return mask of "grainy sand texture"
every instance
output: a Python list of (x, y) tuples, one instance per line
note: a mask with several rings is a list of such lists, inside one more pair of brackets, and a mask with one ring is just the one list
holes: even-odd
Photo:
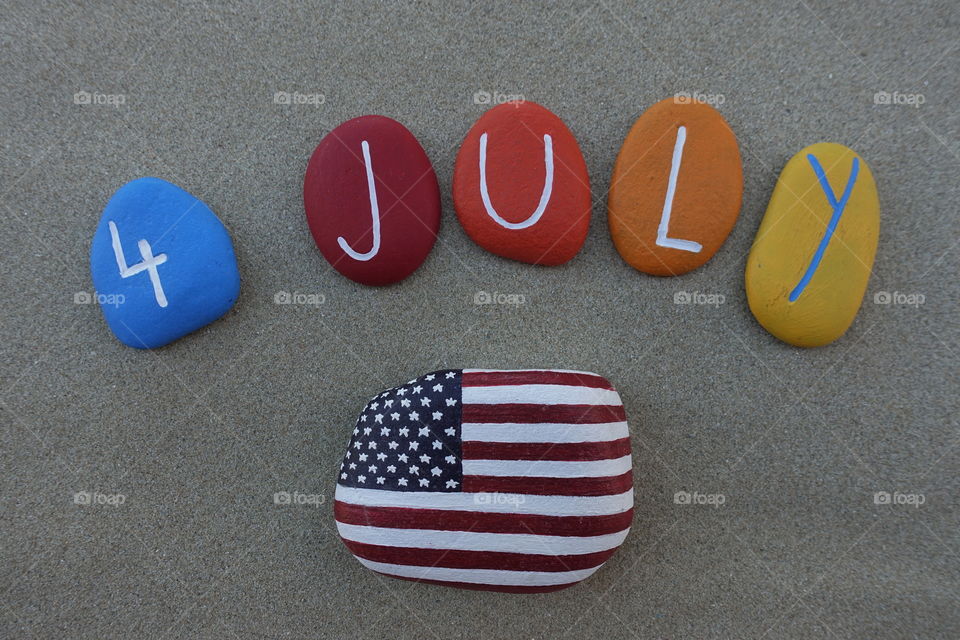
[[(808, 0), (783, 3), (416, 3), (23, 2), (6, 2), (0, 16), (2, 317), (0, 340), (0, 637), (56, 638), (956, 638), (960, 633), (958, 266), (960, 7), (951, 1), (865, 5)], [(564, 592), (528, 597), (461, 591), (380, 578), (357, 563), (336, 536), (331, 504), (336, 471), (359, 410), (379, 390), (440, 367), (557, 368), (596, 371), (618, 386), (630, 421), (637, 492), (633, 528), (623, 547), (593, 578)], [(829, 347), (805, 351), (781, 343), (758, 326), (747, 306), (742, 278), (746, 257), (780, 170), (796, 151), (819, 140), (843, 143), (862, 154), (876, 177), (881, 203), (880, 247), (862, 307), (849, 333)], [(243, 281), (238, 304), (221, 321), (155, 352), (129, 349), (113, 338), (96, 304), (75, 304), (77, 293), (90, 293), (89, 248), (101, 211), (118, 186), (143, 175), (171, 180), (210, 205), (232, 233)], [(619, 257), (609, 237), (605, 204), (613, 164), (627, 130), (647, 107), (680, 91), (712, 100), (737, 134), (746, 177), (741, 215), (726, 243), (706, 266), (679, 278), (656, 278), (636, 272)], [(335, 273), (313, 244), (302, 209), (302, 175), (315, 144), (338, 123), (363, 114), (390, 115), (414, 132), (435, 165), (444, 202), (439, 240), (421, 269), (388, 289), (362, 287)], [(577, 137), (589, 168), (595, 208), (581, 254), (562, 267), (536, 267), (499, 258), (474, 245), (457, 222), (450, 194), (454, 157), (465, 133), (491, 102), (519, 95), (559, 114)], [(305, 493), (321, 506), (274, 504), (275, 492)], [(81, 491), (113, 504), (74, 504)], [(282, 292), (303, 303), (276, 304)], [(699, 497), (678, 505), (678, 491)], [(277, 92), (300, 95), (284, 105)]]

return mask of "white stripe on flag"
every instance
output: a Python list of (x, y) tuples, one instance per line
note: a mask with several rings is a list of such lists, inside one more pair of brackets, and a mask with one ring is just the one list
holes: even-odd
[(521, 586), (545, 586), (571, 583), (580, 581), (592, 575), (601, 565), (589, 569), (561, 572), (546, 572), (479, 569), (460, 569), (391, 564), (372, 561), (362, 558), (356, 558), (363, 564), (372, 570), (387, 574), (408, 578), (479, 584)]
[(558, 556), (594, 553), (619, 547), (629, 531), (629, 527), (617, 533), (585, 537), (455, 531), (388, 528), (348, 524), (337, 522), (337, 528), (342, 538), (356, 542), (381, 546), (429, 549), (445, 549), (471, 551), (485, 551)]
[[(336, 500), (362, 506), (396, 507), (498, 513), (565, 516), (593, 516), (617, 514), (632, 508), (634, 500), (633, 488), (621, 494), (600, 496), (564, 496), (505, 493), (462, 493), (395, 491), (346, 487), (338, 484), (335, 493)], [(484, 496), (485, 501), (478, 500), (478, 496)]]
[(629, 454), (618, 458), (589, 461), (509, 460), (484, 460), (464, 459), (462, 463), (464, 475), (515, 477), (541, 477), (564, 478), (599, 477), (617, 476), (631, 470), (631, 458)]
[(543, 423), (537, 424), (502, 423), (466, 423), (462, 425), (461, 436), (463, 441), (522, 443), (558, 443), (603, 442), (628, 437), (629, 433), (626, 421), (606, 423), (586, 424)]
[(511, 403), (552, 405), (557, 404), (602, 405), (622, 405), (622, 400), (615, 390), (560, 384), (525, 384), (522, 385), (462, 386), (462, 404), (507, 404)]

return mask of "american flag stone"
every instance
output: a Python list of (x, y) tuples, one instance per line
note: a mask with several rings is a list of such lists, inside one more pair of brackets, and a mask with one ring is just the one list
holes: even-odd
[(358, 419), (338, 473), (334, 514), (340, 536), (354, 556), (368, 568), (391, 577), (473, 589), (528, 593), (558, 590), (575, 584), (595, 572), (618, 548), (629, 532), (633, 503), (632, 470), (628, 427), (620, 397), (609, 381), (594, 373), (552, 370), (466, 370), (438, 370), (381, 393), (369, 402)]

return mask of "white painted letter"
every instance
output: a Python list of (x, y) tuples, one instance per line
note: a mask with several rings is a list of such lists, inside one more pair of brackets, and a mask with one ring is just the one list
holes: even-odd
[(487, 133), (482, 133), (480, 140), (479, 164), (481, 197), (487, 213), (492, 219), (505, 228), (515, 230), (527, 228), (537, 223), (543, 214), (551, 196), (554, 176), (554, 164), (551, 135), (547, 134), (543, 135), (545, 152), (545, 183), (538, 206), (534, 212), (524, 221), (517, 223), (508, 222), (497, 213), (492, 204), (489, 195), (486, 177)]
[(702, 245), (696, 242), (688, 240), (669, 238), (668, 233), (673, 201), (686, 137), (686, 129), (683, 125), (678, 130), (673, 154), (666, 195), (658, 230), (656, 242), (657, 245), (696, 253), (701, 251)]
[(338, 244), (345, 253), (354, 259), (360, 261), (368, 261), (378, 253), (380, 246), (380, 218), (374, 178), (368, 142), (364, 140), (362, 144), (362, 151), (364, 159), (372, 220), (373, 240), (372, 248), (368, 252), (360, 253), (353, 250), (342, 236), (338, 238)]

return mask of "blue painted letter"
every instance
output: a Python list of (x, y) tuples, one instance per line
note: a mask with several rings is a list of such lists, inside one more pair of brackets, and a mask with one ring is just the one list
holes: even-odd
[(817, 158), (811, 153), (807, 157), (824, 193), (833, 210), (824, 235), (815, 252), (804, 274), (799, 282), (789, 295), (789, 301), (793, 302), (798, 299), (816, 271), (841, 217), (853, 188), (859, 171), (859, 158), (854, 157), (851, 170), (842, 196), (838, 201)]

